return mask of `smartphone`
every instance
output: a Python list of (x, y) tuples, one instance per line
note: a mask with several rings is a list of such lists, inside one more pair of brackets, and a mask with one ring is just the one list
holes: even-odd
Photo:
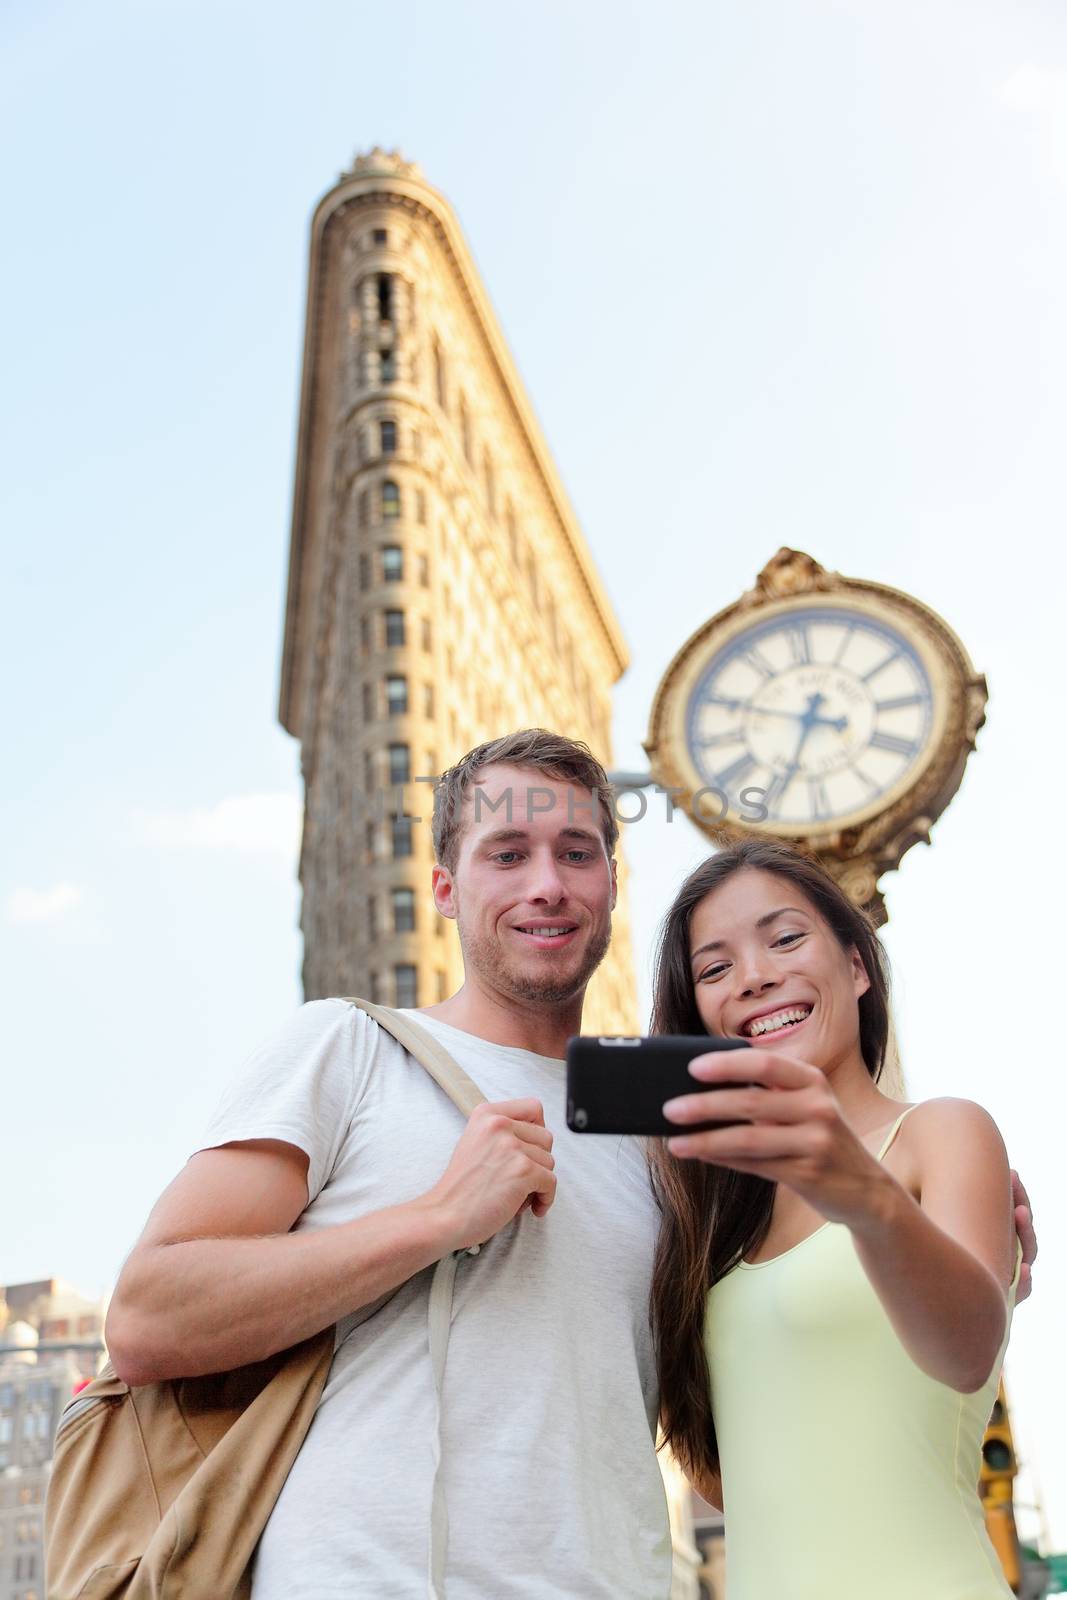
[(574, 1132), (663, 1136), (731, 1125), (727, 1121), (682, 1125), (669, 1122), (662, 1113), (663, 1103), (676, 1097), (726, 1085), (704, 1086), (688, 1072), (688, 1064), (694, 1057), (711, 1052), (750, 1048), (748, 1041), (708, 1035), (692, 1036), (661, 1035), (646, 1037), (614, 1036), (575, 1036), (567, 1044), (567, 1126)]

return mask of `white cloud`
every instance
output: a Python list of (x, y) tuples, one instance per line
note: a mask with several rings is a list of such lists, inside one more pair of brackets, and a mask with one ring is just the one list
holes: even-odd
[(5, 905), (6, 918), (9, 923), (17, 925), (54, 923), (59, 921), (82, 902), (83, 894), (81, 887), (64, 881), (43, 890), (25, 886), (16, 887), (8, 895)]
[(1052, 170), (1061, 183), (1067, 186), (1067, 69), (1046, 68), (1029, 63), (1017, 68), (1000, 86), (997, 92), (998, 99), (1011, 109), (1033, 118), (1045, 141)]
[(165, 848), (233, 852), (238, 854), (281, 857), (292, 862), (299, 848), (303, 807), (294, 795), (276, 793), (227, 796), (210, 807), (158, 813), (135, 813), (135, 822), (139, 836), (144, 842)]

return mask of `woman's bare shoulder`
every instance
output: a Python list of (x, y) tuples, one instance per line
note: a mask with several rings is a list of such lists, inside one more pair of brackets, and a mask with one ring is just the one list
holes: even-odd
[(995, 1120), (985, 1108), (976, 1102), (963, 1098), (946, 1096), (915, 1103), (904, 1123), (902, 1132), (906, 1130), (911, 1141), (949, 1140), (970, 1145), (982, 1145), (1003, 1150), (1003, 1141)]

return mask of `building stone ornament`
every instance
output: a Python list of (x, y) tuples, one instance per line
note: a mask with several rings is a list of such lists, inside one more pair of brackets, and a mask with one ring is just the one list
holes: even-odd
[(370, 151), (356, 154), (349, 168), (340, 174), (340, 181), (355, 177), (380, 176), (411, 179), (423, 182), (424, 175), (418, 163), (406, 161), (398, 150), (388, 151), (379, 146), (374, 146)]
[(805, 552), (782, 548), (767, 562), (749, 591), (705, 622), (678, 651), (656, 692), (645, 746), (655, 780), (715, 843), (750, 835), (779, 837), (818, 856), (853, 898), (883, 920), (886, 913), (878, 883), (917, 842), (929, 843), (931, 829), (956, 792), (985, 716), (987, 686), (952, 629), (921, 601), (889, 586), (828, 571)]

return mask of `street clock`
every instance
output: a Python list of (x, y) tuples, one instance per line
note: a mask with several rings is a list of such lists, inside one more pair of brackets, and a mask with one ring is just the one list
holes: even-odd
[(912, 597), (889, 587), (828, 572), (806, 554), (783, 548), (762, 570), (754, 588), (700, 627), (672, 660), (655, 696), (646, 747), (654, 777), (714, 841), (754, 834), (782, 838), (816, 852), (857, 902), (885, 915), (876, 884), (929, 829), (956, 792), (983, 717), (988, 691), (955, 634), (934, 612)]

